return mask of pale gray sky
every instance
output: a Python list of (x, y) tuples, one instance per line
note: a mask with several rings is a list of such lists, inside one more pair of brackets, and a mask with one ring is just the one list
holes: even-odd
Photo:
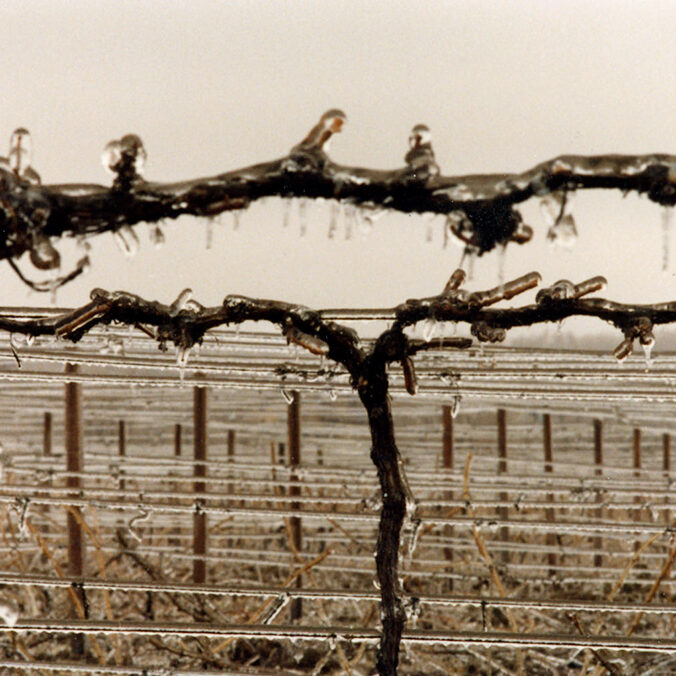
[[(106, 141), (134, 131), (143, 138), (148, 152), (147, 179), (172, 180), (216, 173), (284, 155), (329, 106), (345, 109), (349, 121), (330, 149), (337, 162), (385, 168), (402, 166), (409, 129), (421, 121), (431, 126), (437, 158), (444, 174), (520, 171), (560, 153), (676, 152), (676, 1), (463, 2), (333, 2), (303, 1), (187, 2), (4, 1), (0, 3), (0, 88), (4, 93), (0, 139), (21, 124), (33, 132), (34, 164), (45, 182), (110, 182), (99, 161)], [(341, 226), (336, 241), (327, 240), (328, 208), (314, 204), (308, 206), (308, 236), (300, 239), (297, 204), (292, 207), (290, 228), (282, 229), (284, 207), (272, 199), (243, 212), (238, 232), (227, 215), (215, 229), (212, 249), (207, 252), (205, 223), (186, 218), (167, 224), (165, 247), (156, 250), (148, 241), (148, 226), (138, 227), (142, 248), (131, 262), (123, 257), (109, 234), (93, 241), (92, 273), (59, 293), (58, 305), (84, 304), (92, 287), (121, 288), (167, 301), (188, 285), (203, 303), (218, 303), (227, 292), (272, 297), (319, 306), (380, 306), (438, 292), (459, 260), (461, 248), (441, 249), (441, 220), (434, 222), (434, 242), (427, 244), (424, 218), (386, 214), (369, 235), (346, 240)], [(537, 232), (531, 245), (508, 248), (506, 276), (539, 269), (547, 282), (604, 273), (611, 282), (607, 296), (629, 301), (676, 299), (676, 232), (672, 241), (671, 272), (661, 273), (660, 208), (644, 199), (591, 191), (577, 196), (575, 212), (580, 238), (573, 252), (550, 249), (545, 242), (546, 228), (536, 204), (522, 210)], [(48, 304), (48, 298), (27, 292), (6, 265), (0, 266), (0, 304)], [(478, 261), (474, 285), (481, 286), (497, 282), (497, 259), (494, 253)], [(80, 257), (73, 247), (62, 247), (66, 263)]]

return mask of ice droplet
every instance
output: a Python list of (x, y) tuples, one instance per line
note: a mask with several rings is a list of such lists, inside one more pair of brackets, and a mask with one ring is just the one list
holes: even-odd
[(451, 406), (451, 414), (452, 418), (456, 418), (458, 414), (460, 409), (461, 396), (460, 395), (456, 395)]
[(281, 393), (285, 401), (288, 405), (292, 404), (294, 400), (294, 397), (292, 393), (291, 393), (286, 389), (282, 387), (281, 389)]
[(673, 214), (674, 208), (672, 207), (665, 206), (662, 210), (662, 270), (667, 271), (669, 267), (669, 259), (670, 237), (673, 221)]
[(19, 176), (23, 176), (27, 169), (30, 165), (32, 157), (32, 142), (30, 133), (24, 128), (20, 127), (13, 132), (10, 138), (9, 160), (10, 168)]
[(35, 267), (42, 270), (52, 270), (60, 267), (61, 258), (59, 253), (50, 242), (49, 238), (41, 236), (35, 241), (33, 247), (30, 252), (30, 260)]
[(126, 158), (132, 157), (136, 174), (140, 175), (143, 171), (147, 157), (147, 153), (140, 137), (135, 134), (127, 134), (120, 139), (120, 149)]
[(150, 240), (155, 248), (160, 248), (164, 244), (166, 239), (164, 233), (162, 229), (159, 225), (154, 225), (150, 232)]
[(119, 140), (112, 140), (104, 148), (101, 158), (102, 165), (109, 173), (115, 176), (116, 174), (115, 168), (121, 160), (122, 154), (122, 148)]
[(434, 336), (437, 330), (438, 326), (438, 322), (433, 318), (429, 318), (424, 321), (423, 326), (423, 337), (425, 341), (430, 341)]
[(126, 257), (131, 259), (135, 256), (139, 248), (139, 241), (137, 236), (133, 229), (128, 225), (124, 224), (113, 233), (115, 241), (119, 248)]
[(574, 219), (572, 214), (564, 214), (548, 231), (547, 238), (553, 245), (568, 249), (572, 249), (577, 241), (578, 235)]
[(653, 341), (649, 341), (645, 342), (641, 341), (641, 345), (644, 353), (645, 361), (646, 371), (648, 371), (652, 364), (651, 354), (655, 343), (654, 339)]
[(188, 302), (192, 299), (193, 293), (191, 288), (186, 288), (181, 291), (177, 297), (170, 306), (169, 310), (171, 315), (174, 316), (178, 314), (181, 310), (185, 309)]
[(18, 620), (19, 616), (18, 612), (5, 603), (0, 603), (0, 619), (4, 621), (7, 626), (11, 627), (15, 626)]

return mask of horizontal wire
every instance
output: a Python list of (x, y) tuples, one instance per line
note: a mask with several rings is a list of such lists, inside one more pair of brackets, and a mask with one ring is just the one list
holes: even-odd
[[(376, 592), (354, 590), (297, 588), (276, 586), (249, 586), (233, 585), (225, 588), (222, 584), (159, 583), (155, 582), (123, 581), (108, 581), (95, 578), (80, 578), (70, 577), (56, 578), (47, 576), (0, 573), (0, 584), (29, 585), (66, 588), (76, 585), (87, 591), (96, 590), (139, 592), (163, 592), (225, 596), (278, 596), (284, 594), (292, 598), (334, 601), (343, 600), (380, 601), (380, 595)], [(422, 604), (451, 606), (494, 607), (505, 607), (542, 610), (568, 610), (598, 612), (625, 613), (641, 612), (645, 613), (676, 614), (676, 604), (654, 603), (622, 603), (582, 600), (555, 601), (547, 599), (522, 599), (460, 595), (420, 595), (410, 595)]]
[[(375, 629), (333, 626), (303, 626), (236, 624), (225, 625), (213, 623), (140, 622), (128, 620), (123, 623), (103, 620), (57, 620), (37, 618), (18, 620), (11, 630), (22, 635), (27, 632), (94, 635), (99, 634), (125, 636), (160, 636), (165, 639), (175, 637), (236, 638), (259, 638), (271, 640), (308, 641), (342, 641), (378, 644), (381, 632)], [(405, 644), (451, 647), (481, 646), (499, 648), (535, 648), (558, 649), (584, 648), (666, 653), (676, 653), (676, 638), (655, 637), (598, 636), (594, 635), (584, 636), (557, 634), (462, 631), (452, 632), (424, 630), (407, 630), (402, 633), (402, 640)]]

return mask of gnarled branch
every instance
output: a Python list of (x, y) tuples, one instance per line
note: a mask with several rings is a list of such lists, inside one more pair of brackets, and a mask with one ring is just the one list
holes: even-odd
[[(442, 176), (434, 158), (429, 131), (425, 125), (414, 126), (404, 167), (388, 171), (341, 165), (332, 162), (327, 154), (329, 138), (341, 129), (346, 116), (336, 109), (327, 112), (304, 140), (282, 158), (207, 177), (171, 183), (149, 182), (142, 174), (146, 152), (139, 137), (131, 133), (106, 145), (103, 162), (114, 178), (111, 187), (95, 184), (64, 184), (40, 185), (38, 173), (26, 162), (9, 162), (0, 158), (0, 259), (16, 259), (28, 251), (34, 266), (44, 270), (58, 267), (60, 257), (49, 241), (64, 236), (85, 237), (107, 232), (127, 233), (126, 238), (136, 239), (129, 229), (140, 222), (155, 223), (187, 214), (209, 218), (226, 211), (242, 210), (256, 200), (269, 196), (334, 199), (363, 208), (371, 218), (385, 210), (446, 215), (448, 230), (479, 255), (507, 242), (527, 243), (532, 236), (532, 228), (526, 225), (515, 206), (534, 197), (551, 198), (552, 220), (549, 236), (565, 243), (576, 231), (565, 196), (572, 191), (584, 189), (615, 189), (646, 194), (653, 202), (670, 207), (676, 204), (676, 156), (661, 154), (638, 155), (560, 156), (521, 173), (456, 176)], [(25, 145), (30, 134), (22, 128), (17, 138)]]

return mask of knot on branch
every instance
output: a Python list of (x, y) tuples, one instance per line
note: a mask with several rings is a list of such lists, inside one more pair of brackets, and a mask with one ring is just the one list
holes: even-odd
[(143, 143), (139, 136), (135, 134), (127, 134), (121, 138), (110, 141), (105, 147), (102, 154), (102, 164), (107, 171), (114, 176), (112, 191), (123, 193), (129, 192), (136, 183), (142, 180), (142, 173), (147, 156)]
[(664, 206), (676, 206), (676, 166), (672, 164), (667, 166), (653, 167), (649, 175), (651, 179), (649, 189), (647, 190), (649, 198), (653, 201)]
[(532, 239), (534, 229), (523, 222), (523, 217), (508, 200), (497, 199), (478, 201), (465, 204), (462, 209), (453, 210), (447, 216), (447, 226), (451, 233), (467, 245), (467, 249), (473, 254), (480, 255), (492, 250), (499, 245), (505, 245), (511, 242), (523, 245)]
[(536, 303), (543, 305), (547, 305), (566, 300), (577, 299), (594, 292), (600, 291), (605, 289), (607, 285), (607, 280), (602, 276), (596, 276), (576, 284), (567, 279), (559, 280), (549, 287), (541, 289), (536, 296)]
[(285, 172), (306, 172), (321, 171), (328, 162), (328, 153), (332, 136), (340, 132), (347, 118), (344, 112), (338, 109), (330, 109), (323, 114), (317, 123), (309, 132), (305, 138), (291, 149), (289, 157), (284, 160), (282, 167)]
[(653, 322), (647, 317), (640, 317), (626, 323), (621, 327), (623, 331), (624, 337), (623, 341), (613, 350), (613, 354), (620, 362), (625, 360), (633, 351), (634, 342), (637, 338), (642, 345), (648, 357), (655, 342), (653, 331)]
[(429, 128), (424, 124), (417, 124), (412, 129), (409, 138), (409, 149), (404, 158), (407, 167), (402, 171), (400, 181), (404, 183), (418, 183), (425, 184), (440, 175), (440, 168), (436, 161), (434, 151), (432, 147), (432, 136)]
[(307, 333), (295, 326), (291, 316), (287, 316), (282, 329), (283, 334), (286, 338), (288, 344), (294, 343), (304, 348), (313, 354), (321, 356), (328, 355), (330, 349), (328, 344), (316, 336)]
[(481, 342), (490, 342), (495, 343), (504, 341), (506, 337), (506, 332), (504, 328), (496, 327), (492, 325), (487, 321), (478, 321), (471, 324), (471, 333)]

